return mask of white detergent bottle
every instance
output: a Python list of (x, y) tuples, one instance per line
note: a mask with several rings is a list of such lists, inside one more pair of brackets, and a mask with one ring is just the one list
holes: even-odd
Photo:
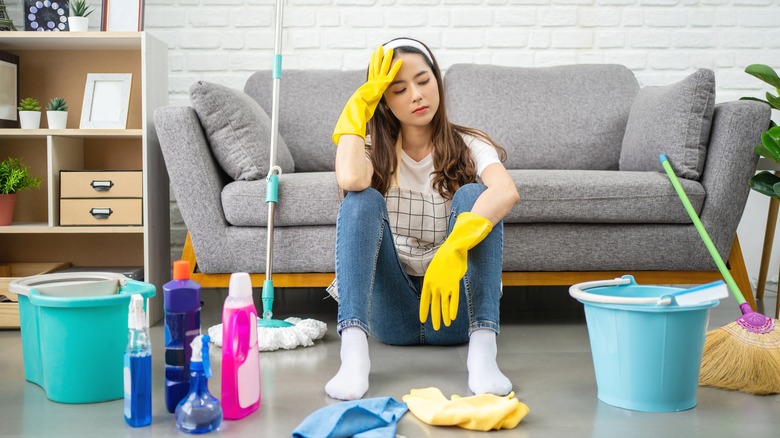
[(222, 350), (221, 400), (224, 418), (228, 420), (237, 420), (245, 417), (258, 409), (260, 405), (261, 398), (259, 353), (257, 333), (257, 312), (253, 301), (250, 275), (246, 273), (233, 273), (229, 285), (229, 295), (224, 304), (222, 322), (223, 331)]

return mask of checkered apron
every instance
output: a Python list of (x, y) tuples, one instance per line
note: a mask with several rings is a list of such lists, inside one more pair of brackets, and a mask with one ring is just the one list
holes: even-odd
[(392, 234), (399, 258), (407, 274), (415, 276), (423, 276), (436, 251), (445, 239), (447, 231), (449, 213), (451, 202), (437, 193), (424, 193), (394, 186), (390, 188), (386, 196), (387, 208)]

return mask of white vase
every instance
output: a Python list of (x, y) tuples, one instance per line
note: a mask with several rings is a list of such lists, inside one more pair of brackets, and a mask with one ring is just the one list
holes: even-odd
[(84, 32), (88, 31), (89, 19), (88, 17), (81, 17), (69, 16), (68, 18), (69, 30), (72, 32)]
[(47, 120), (49, 129), (66, 129), (68, 113), (67, 111), (47, 111)]
[(22, 129), (38, 129), (40, 126), (41, 111), (19, 111), (19, 115), (20, 123)]

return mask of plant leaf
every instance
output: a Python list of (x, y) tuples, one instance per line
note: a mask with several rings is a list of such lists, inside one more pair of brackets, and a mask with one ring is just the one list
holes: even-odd
[(761, 144), (758, 145), (754, 147), (754, 153), (760, 156), (764, 157), (773, 162), (780, 164), (780, 157), (776, 156), (772, 156), (774, 155), (769, 151)]
[(745, 72), (769, 84), (776, 88), (780, 88), (780, 78), (772, 68), (766, 65), (762, 64), (753, 64), (746, 67)]
[(766, 96), (767, 101), (773, 108), (777, 109), (780, 109), (780, 98), (771, 94), (767, 91)]
[(780, 150), (780, 128), (776, 127), (773, 127), (769, 129), (763, 134), (762, 135), (762, 142), (763, 140), (763, 135), (766, 134), (778, 147)]
[(780, 158), (780, 137), (778, 137), (780, 128), (776, 127), (766, 132), (762, 133), (761, 139), (763, 147), (774, 157)]
[[(767, 171), (763, 171), (752, 177), (749, 182), (751, 189), (767, 196), (772, 197), (780, 198), (780, 194), (776, 193), (774, 189), (775, 185), (780, 184), (780, 177), (775, 176), (772, 172)], [(779, 190), (780, 186), (778, 186)]]
[(745, 96), (746, 97), (742, 97), (738, 100), (745, 100), (761, 102), (767, 104), (771, 106), (772, 105), (768, 102), (762, 99), (758, 98)]

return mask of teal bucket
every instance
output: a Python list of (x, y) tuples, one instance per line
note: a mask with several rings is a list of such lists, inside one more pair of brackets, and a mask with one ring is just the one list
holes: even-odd
[(670, 296), (683, 290), (679, 288), (656, 286), (639, 286), (632, 276), (627, 275), (614, 280), (581, 283), (570, 287), (570, 294), (584, 304), (586, 318), (598, 390), (598, 399), (610, 405), (625, 409), (648, 412), (672, 412), (690, 409), (696, 406), (696, 395), (703, 348), (708, 322), (709, 309), (718, 305), (718, 300), (704, 301), (694, 305), (679, 306)]
[(120, 274), (100, 272), (56, 273), (23, 278), (9, 283), (9, 290), (18, 294), (25, 379), (44, 388), (48, 399), (63, 403), (94, 403), (122, 398), (124, 390), (123, 359), (128, 337), (128, 310), (131, 294), (141, 294), (145, 299), (155, 295), (155, 285), (128, 279)]

